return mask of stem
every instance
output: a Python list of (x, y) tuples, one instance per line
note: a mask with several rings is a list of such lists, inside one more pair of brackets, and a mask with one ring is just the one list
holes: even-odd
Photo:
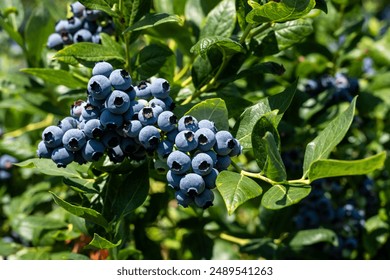
[(273, 180), (268, 178), (264, 176), (259, 173), (254, 173), (243, 170), (240, 173), (245, 176), (254, 178), (259, 179), (268, 183), (272, 185), (275, 185), (279, 183), (274, 181)]
[(253, 26), (253, 24), (248, 24), (246, 27), (242, 36), (240, 39), (239, 43), (242, 44), (244, 44), (246, 39), (250, 32)]
[(221, 239), (232, 242), (241, 246), (243, 246), (249, 243), (251, 241), (248, 239), (243, 239), (236, 237), (223, 233), (222, 232), (219, 236)]
[(272, 26), (272, 23), (269, 22), (264, 24), (260, 26), (258, 26), (260, 27), (256, 29), (250, 34), (249, 34), (248, 38), (250, 38), (250, 39), (259, 34), (263, 32)]
[(45, 119), (39, 122), (30, 124), (22, 128), (6, 133), (2, 136), (5, 138), (12, 138), (17, 137), (24, 134), (24, 133), (44, 128), (52, 124), (54, 117), (52, 114), (49, 114)]

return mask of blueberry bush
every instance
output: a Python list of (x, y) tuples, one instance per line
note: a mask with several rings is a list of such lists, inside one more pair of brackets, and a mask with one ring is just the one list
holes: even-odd
[(78, 1), (24, 0), (6, 0), (0, 2), (0, 257), (6, 259), (388, 259), (390, 250), (390, 187), (388, 151), (390, 140), (390, 28), (390, 7), (386, 1), (330, 0), (255, 0), (82, 0)]

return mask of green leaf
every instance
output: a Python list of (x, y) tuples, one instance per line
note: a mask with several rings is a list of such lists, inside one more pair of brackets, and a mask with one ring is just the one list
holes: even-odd
[(326, 0), (316, 0), (316, 2), (315, 9), (319, 9), (326, 13), (327, 15), (328, 11)]
[(320, 159), (326, 159), (339, 142), (343, 139), (347, 132), (352, 122), (354, 115), (356, 103), (356, 97), (355, 97), (346, 111), (330, 122), (324, 130), (320, 132), (318, 136), (313, 140), (307, 144), (305, 152), (303, 167), (303, 178), (306, 178), (312, 163)]
[(172, 51), (169, 47), (162, 45), (152, 44), (145, 47), (139, 52), (138, 57), (138, 66), (136, 70), (139, 74), (147, 78), (152, 76), (159, 72), (160, 68), (168, 61), (168, 58), (174, 55)]
[(80, 175), (79, 171), (78, 171), (80, 167), (77, 163), (73, 163), (69, 164), (66, 168), (58, 168), (54, 162), (50, 159), (41, 159), (35, 158), (33, 159), (29, 159), (25, 161), (18, 163), (13, 164), (15, 165), (24, 168), (33, 168), (42, 173), (48, 175), (52, 176), (56, 176), (76, 178), (82, 178)]
[(275, 128), (280, 121), (284, 113), (288, 108), (295, 94), (297, 86), (297, 81), (282, 92), (280, 93), (261, 100), (256, 104), (250, 107), (245, 110), (236, 124), (235, 129), (236, 133), (236, 137), (239, 141), (243, 148), (248, 149), (252, 149), (252, 143), (251, 141), (253, 129), (258, 120), (264, 115), (278, 109), (278, 115), (271, 120)]
[(216, 47), (220, 49), (226, 56), (241, 52), (245, 51), (244, 50), (241, 44), (231, 39), (219, 36), (208, 36), (210, 37), (205, 37), (201, 39), (192, 47), (190, 51), (193, 53), (198, 54), (205, 58), (207, 53), (211, 48)]
[(137, 31), (142, 30), (160, 25), (169, 22), (176, 22), (180, 24), (182, 23), (182, 22), (181, 18), (177, 15), (170, 15), (166, 13), (159, 13), (157, 14), (149, 14), (131, 26), (127, 28), (124, 32)]
[(212, 99), (208, 99), (199, 103), (191, 108), (190, 110), (185, 113), (185, 115), (191, 115), (197, 119), (200, 120), (206, 119), (214, 122), (217, 129), (220, 130), (229, 130), (228, 117), (228, 112), (224, 100), (219, 98), (214, 98)]
[(273, 133), (267, 131), (263, 138), (264, 144), (266, 148), (267, 160), (264, 169), (264, 171), (268, 178), (278, 182), (286, 181), (287, 176), (285, 167), (280, 155)]
[(273, 62), (263, 62), (265, 63), (256, 64), (256, 65), (244, 70), (240, 71), (237, 75), (236, 79), (244, 78), (250, 75), (270, 74), (281, 75), (285, 72), (285, 69), (283, 65)]
[(101, 44), (106, 48), (113, 49), (119, 55), (123, 57), (125, 56), (125, 52), (124, 48), (120, 43), (116, 42), (114, 38), (111, 36), (107, 34), (102, 32), (103, 33), (100, 33)]
[(92, 222), (103, 227), (107, 230), (109, 225), (107, 221), (100, 213), (95, 210), (90, 208), (86, 208), (81, 206), (77, 206), (69, 203), (58, 197), (58, 196), (51, 192), (52, 195), (56, 204), (63, 208), (65, 210), (79, 217), (83, 218), (88, 221)]
[(211, 10), (207, 16), (200, 33), (200, 38), (212, 36), (230, 37), (231, 36), (235, 26), (236, 17), (235, 2), (234, 0), (223, 0), (215, 7)]
[(260, 196), (262, 193), (262, 188), (256, 182), (249, 178), (245, 176), (238, 173), (227, 171), (222, 171), (218, 176), (216, 182), (217, 188), (219, 192), (220, 192), (228, 210), (228, 214), (230, 215), (241, 205), (250, 199)]
[(104, 12), (113, 17), (117, 17), (118, 16), (111, 8), (107, 1), (103, 0), (80, 0), (80, 4), (81, 3), (88, 8), (94, 10), (92, 9), (99, 10), (104, 11)]
[(74, 178), (69, 178), (65, 177), (63, 179), (64, 183), (70, 186), (76, 191), (84, 193), (88, 193), (95, 194), (100, 193), (94, 188), (94, 184), (96, 183), (95, 179)]
[(300, 186), (278, 185), (273, 185), (268, 191), (264, 193), (261, 203), (265, 208), (273, 210), (278, 210), (292, 205), (297, 203), (310, 194), (311, 190), (311, 186), (309, 185)]
[(302, 230), (297, 232), (292, 238), (289, 244), (290, 246), (295, 247), (309, 246), (314, 244), (326, 242), (331, 244), (334, 246), (338, 246), (338, 239), (337, 235), (334, 231), (327, 229), (310, 229), (308, 230)]
[(267, 113), (260, 118), (256, 123), (253, 128), (251, 135), (251, 140), (253, 148), (253, 152), (257, 163), (260, 169), (264, 171), (266, 163), (268, 159), (267, 148), (267, 144), (263, 138), (266, 134), (268, 132), (272, 133), (276, 141), (276, 146), (278, 147), (280, 145), (279, 134), (275, 126), (271, 121), (276, 118), (277, 111)]
[(120, 54), (117, 49), (108, 47), (98, 44), (87, 42), (83, 42), (71, 45), (59, 51), (54, 55), (54, 58), (65, 63), (74, 65), (80, 63), (91, 65), (95, 65), (93, 64), (100, 61), (115, 62), (124, 63), (124, 59), (121, 52)]
[(248, 14), (246, 18), (248, 22), (254, 24), (258, 23), (271, 22), (283, 22), (292, 20), (300, 18), (304, 16), (310, 12), (314, 8), (316, 4), (316, 0), (282, 0), (277, 2), (275, 1), (271, 1), (263, 5), (256, 5), (254, 9)]
[(0, 27), (4, 29), (10, 37), (11, 38), (20, 46), (23, 48), (24, 48), (24, 42), (23, 38), (20, 33), (11, 26), (8, 22), (4, 20), (2, 16), (0, 16)]
[(356, 175), (360, 175), (367, 174), (374, 171), (374, 170), (383, 168), (386, 157), (386, 151), (378, 154), (364, 159), (356, 160), (341, 160), (323, 159), (315, 161), (311, 164), (307, 175), (310, 181), (311, 182), (321, 178), (343, 176)]
[(114, 248), (119, 246), (121, 242), (121, 240), (120, 240), (116, 243), (115, 244), (102, 237), (96, 233), (94, 233), (94, 236), (90, 243), (84, 248), (87, 249), (109, 249)]
[(34, 76), (40, 78), (45, 81), (56, 85), (63, 85), (71, 89), (84, 88), (86, 87), (86, 84), (82, 81), (78, 79), (69, 72), (64, 70), (59, 69), (39, 68), (25, 68), (20, 70), (21, 72), (29, 74)]
[(246, 0), (236, 0), (236, 4), (237, 18), (238, 23), (242, 31), (244, 31), (247, 25), (246, 19), (246, 15), (250, 12), (251, 8), (248, 4), (248, 1)]

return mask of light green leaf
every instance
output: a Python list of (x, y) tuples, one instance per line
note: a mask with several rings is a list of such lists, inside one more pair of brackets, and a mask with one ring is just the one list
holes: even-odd
[(115, 17), (119, 16), (112, 10), (110, 6), (106, 1), (102, 0), (80, 0), (81, 3), (88, 8), (94, 10), (99, 10), (103, 11), (109, 15)]
[(80, 206), (78, 206), (71, 204), (60, 198), (58, 196), (51, 192), (52, 195), (56, 204), (63, 208), (65, 210), (79, 217), (84, 218), (84, 219), (99, 225), (103, 227), (107, 230), (109, 225), (107, 221), (100, 213), (93, 209)]
[(355, 97), (346, 111), (330, 122), (324, 130), (320, 132), (318, 136), (307, 145), (306, 147), (303, 166), (303, 178), (306, 178), (309, 171), (310, 166), (313, 162), (318, 160), (327, 158), (331, 152), (344, 137), (346, 134), (352, 122), (354, 115), (356, 103), (356, 97)]
[(309, 185), (296, 186), (282, 185), (273, 185), (268, 191), (264, 193), (261, 203), (265, 208), (273, 210), (278, 210), (292, 205), (297, 203), (310, 194), (311, 190), (311, 186)]
[(116, 243), (115, 244), (102, 237), (96, 233), (94, 233), (94, 236), (90, 243), (84, 248), (87, 249), (95, 248), (100, 249), (109, 249), (114, 248), (119, 246), (121, 242), (121, 240), (120, 240)]
[(181, 18), (177, 15), (170, 15), (166, 13), (159, 13), (157, 14), (149, 14), (131, 26), (127, 28), (124, 32), (137, 31), (142, 30), (160, 25), (169, 22), (176, 22), (180, 24), (182, 23), (182, 22)]
[(18, 163), (13, 164), (15, 165), (24, 168), (33, 168), (42, 173), (48, 175), (52, 176), (56, 176), (76, 178), (82, 178), (80, 175), (79, 171), (78, 171), (80, 167), (77, 163), (73, 163), (69, 164), (66, 168), (58, 168), (54, 162), (50, 159), (43, 159), (36, 158), (32, 159), (29, 159), (25, 161)]
[(190, 110), (185, 113), (185, 115), (191, 115), (197, 119), (200, 120), (206, 119), (214, 122), (217, 129), (220, 130), (229, 130), (228, 117), (228, 112), (224, 100), (219, 98), (211, 98), (213, 99), (208, 99), (201, 102), (192, 107)]
[(245, 176), (238, 173), (227, 171), (222, 171), (218, 176), (216, 182), (217, 188), (219, 192), (220, 192), (228, 210), (228, 214), (230, 215), (241, 205), (250, 199), (260, 196), (262, 193), (262, 188), (256, 182), (249, 178)]
[(264, 171), (267, 177), (277, 182), (281, 182), (286, 180), (287, 176), (285, 167), (280, 155), (274, 136), (271, 132), (267, 131), (263, 139), (266, 149), (267, 159)]
[(323, 242), (329, 243), (333, 245), (334, 246), (338, 246), (338, 240), (337, 235), (334, 231), (327, 229), (311, 229), (307, 230), (302, 230), (297, 232), (292, 238), (289, 244), (290, 246), (295, 247), (309, 246), (315, 244)]
[(205, 58), (207, 53), (211, 48), (216, 47), (220, 49), (224, 55), (228, 56), (236, 53), (243, 52), (244, 50), (241, 44), (228, 38), (219, 36), (208, 36), (210, 37), (205, 37), (201, 39), (192, 47), (190, 51), (193, 53), (198, 54)]
[(306, 15), (314, 8), (316, 4), (315, 0), (282, 0), (277, 2), (275, 1), (271, 1), (263, 5), (255, 5), (253, 10), (248, 14), (246, 18), (248, 22), (254, 24), (258, 23), (271, 22), (283, 22), (300, 18)]
[(78, 79), (69, 72), (64, 70), (59, 69), (39, 68), (25, 68), (20, 70), (21, 72), (29, 74), (37, 77), (40, 78), (46, 82), (48, 82), (57, 85), (62, 85), (72, 89), (81, 88), (85, 88), (86, 84), (82, 81)]
[(308, 19), (299, 19), (297, 20), (291, 21), (284, 23), (276, 24), (272, 29), (274, 30), (276, 39), (278, 43), (279, 52), (286, 49), (301, 41), (313, 32), (312, 20)]
[(311, 182), (318, 179), (322, 178), (342, 176), (355, 175), (360, 175), (367, 174), (374, 171), (374, 170), (383, 168), (386, 157), (386, 151), (378, 154), (364, 159), (356, 160), (341, 160), (323, 159), (315, 161), (311, 164), (308, 173), (308, 177)]
[(223, 0), (215, 7), (211, 10), (207, 16), (200, 33), (200, 38), (212, 36), (230, 37), (231, 36), (235, 26), (236, 17), (235, 2), (234, 0)]

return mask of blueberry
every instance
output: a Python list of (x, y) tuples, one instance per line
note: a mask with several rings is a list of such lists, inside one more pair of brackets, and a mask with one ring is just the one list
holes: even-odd
[(134, 87), (132, 86), (125, 91), (127, 94), (128, 94), (131, 101), (134, 100), (135, 100), (136, 96), (136, 92)]
[(73, 36), (68, 32), (62, 32), (61, 35), (62, 40), (65, 46), (66, 45), (70, 45), (74, 43)]
[(169, 186), (175, 190), (179, 190), (180, 188), (180, 181), (184, 176), (185, 175), (181, 175), (173, 173), (172, 170), (169, 170), (166, 175), (166, 178), (168, 185)]
[(46, 128), (45, 128), (43, 132), (42, 133), (42, 139), (47, 147), (50, 148), (55, 148), (61, 145), (62, 145), (62, 138), (64, 134), (63, 130), (60, 127), (56, 126), (50, 126)]
[(177, 174), (183, 174), (189, 170), (191, 166), (191, 158), (186, 154), (180, 151), (174, 151), (168, 156), (167, 161), (168, 166), (172, 172), (172, 173)]
[(175, 143), (177, 147), (180, 151), (187, 152), (194, 150), (198, 147), (198, 143), (196, 138), (194, 132), (193, 132), (189, 130), (183, 130), (178, 133), (175, 139)]
[(177, 121), (177, 117), (170, 111), (164, 111), (159, 115), (157, 120), (157, 124), (160, 129), (165, 132), (169, 132), (175, 129), (176, 127)]
[(241, 154), (243, 149), (243, 147), (242, 147), (237, 139), (233, 139), (233, 140), (235, 144), (232, 150), (229, 154), (230, 157), (237, 156)]
[(211, 189), (215, 188), (216, 186), (216, 180), (219, 173), (217, 169), (213, 168), (209, 174), (205, 176), (203, 176), (203, 180), (204, 178), (206, 188)]
[(122, 150), (119, 145), (118, 146), (111, 148), (107, 150), (107, 154), (110, 160), (114, 163), (119, 163), (123, 162), (126, 157), (126, 156)]
[(122, 138), (120, 143), (120, 147), (125, 154), (131, 154), (137, 150), (139, 145), (136, 143), (134, 139), (130, 138)]
[(94, 139), (99, 138), (103, 135), (104, 128), (103, 127), (99, 119), (92, 119), (86, 122), (84, 127), (83, 130), (87, 137)]
[(202, 177), (202, 176), (199, 175), (195, 173), (187, 173), (180, 181), (180, 190), (184, 193), (191, 197), (193, 197), (202, 193), (205, 189), (205, 183)]
[(165, 140), (160, 142), (157, 148), (157, 152), (158, 156), (162, 159), (166, 159), (172, 151), (174, 146), (173, 142), (172, 142), (168, 140)]
[(93, 98), (99, 100), (103, 100), (107, 98), (107, 97), (111, 92), (111, 85), (110, 81), (106, 76), (100, 75), (96, 75), (91, 77), (88, 83), (88, 93), (92, 95)]
[(173, 99), (169, 96), (167, 97), (159, 100), (162, 100), (166, 106), (166, 110), (171, 110), (171, 111), (175, 108), (175, 104)]
[(102, 125), (104, 128), (113, 129), (117, 128), (123, 125), (123, 120), (124, 122), (122, 115), (114, 114), (109, 110), (108, 109), (104, 109), (101, 113), (100, 117), (100, 121)]
[(130, 137), (137, 138), (138, 138), (139, 133), (143, 127), (142, 123), (138, 120), (133, 120), (131, 121), (125, 125), (123, 129), (126, 135)]
[(126, 70), (122, 69), (116, 69), (110, 74), (109, 79), (113, 87), (118, 90), (126, 90), (130, 88), (132, 81), (132, 80), (129, 74)]
[(150, 83), (149, 83), (145, 81), (141, 81), (134, 89), (136, 93), (137, 98), (142, 99), (147, 99), (151, 98), (152, 94), (151, 93), (150, 87)]
[(85, 15), (85, 19), (88, 21), (95, 21), (99, 19), (99, 18), (102, 14), (103, 13), (99, 10), (94, 10), (86, 8), (84, 13)]
[(225, 156), (229, 154), (232, 151), (236, 144), (233, 137), (230, 132), (226, 131), (219, 131), (215, 134), (216, 142), (214, 148), (215, 151), (218, 155)]
[(153, 81), (150, 87), (151, 94), (155, 97), (158, 98), (166, 98), (169, 96), (170, 90), (170, 85), (168, 81), (162, 78), (157, 78), (157, 79)]
[(96, 44), (100, 44), (101, 42), (101, 38), (99, 34), (94, 34), (92, 37), (92, 42)]
[(149, 106), (153, 107), (151, 108), (156, 108), (157, 106), (161, 108), (163, 112), (167, 110), (167, 106), (166, 105), (162, 100), (157, 98), (154, 98), (149, 101)]
[(137, 99), (139, 100), (135, 100), (131, 101), (131, 106), (133, 109), (134, 114), (138, 116), (138, 114), (141, 110), (143, 108), (148, 105), (148, 101), (143, 99)]
[(88, 95), (87, 97), (87, 101), (86, 103), (90, 104), (97, 108), (102, 109), (104, 108), (105, 99), (99, 99), (101, 100), (96, 99), (93, 97), (91, 96), (93, 95)]
[(89, 31), (93, 34), (95, 34), (99, 26), (97, 22), (95, 21), (90, 21), (84, 20), (83, 22), (82, 29), (85, 29)]
[(128, 94), (122, 91), (118, 90), (114, 90), (109, 96), (106, 100), (106, 101), (105, 105), (108, 110), (115, 114), (122, 114), (126, 112), (130, 107), (130, 98)]
[(200, 120), (198, 123), (198, 127), (199, 129), (203, 128), (207, 128), (214, 132), (215, 134), (217, 131), (217, 130), (215, 126), (214, 122), (213, 122), (209, 120), (203, 119), (205, 120)]
[(0, 157), (0, 169), (7, 170), (11, 169), (13, 165), (13, 164), (17, 162), (17, 159), (15, 157), (5, 154)]
[(67, 31), (72, 34), (76, 33), (82, 26), (82, 22), (79, 18), (75, 17), (72, 17), (68, 19)]
[(81, 114), (83, 107), (88, 103), (82, 100), (78, 100), (74, 102), (74, 103), (71, 107), (70, 111), (70, 115), (75, 118), (77, 118), (81, 116)]
[(63, 32), (67, 32), (68, 26), (68, 21), (66, 20), (59, 20), (55, 25), (55, 32), (59, 34), (61, 34)]
[(231, 159), (228, 155), (224, 156), (217, 155), (217, 161), (215, 167), (220, 171), (225, 170), (229, 167), (231, 163)]
[(82, 17), (85, 9), (85, 6), (78, 1), (75, 2), (71, 4), (70, 5), (71, 12), (72, 12), (75, 17)]
[(166, 134), (167, 140), (172, 141), (170, 142), (175, 142), (175, 139), (179, 132), (176, 127), (175, 129), (174, 127), (174, 129), (170, 131)]
[(127, 124), (133, 120), (138, 119), (138, 115), (136, 115), (134, 114), (134, 110), (132, 106), (131, 107), (131, 102), (130, 100), (130, 105), (127, 111), (125, 111), (122, 115), (124, 123)]
[(108, 130), (110, 131), (106, 131), (101, 138), (102, 143), (108, 148), (113, 148), (119, 145), (121, 141), (121, 138), (119, 134), (118, 134), (113, 130)]
[(62, 140), (62, 142), (65, 148), (70, 151), (73, 152), (80, 150), (85, 145), (87, 140), (86, 137), (85, 133), (81, 130), (77, 129), (70, 129), (64, 133)]
[(5, 181), (11, 179), (12, 175), (11, 172), (10, 172), (6, 170), (0, 170), (0, 181)]
[(203, 176), (207, 175), (208, 174), (212, 171), (213, 167), (213, 160), (208, 154), (204, 153), (198, 153), (198, 154), (194, 156), (191, 162), (192, 168), (195, 173), (200, 175)]
[(142, 108), (138, 114), (138, 119), (144, 126), (147, 125), (152, 125), (156, 123), (157, 121), (157, 117), (152, 107), (146, 106), (147, 107)]
[(100, 115), (100, 110), (99, 108), (87, 103), (83, 108), (81, 114), (82, 118), (86, 121), (93, 119), (97, 119)]
[(195, 132), (198, 128), (198, 123), (197, 119), (192, 116), (188, 115), (186, 115), (179, 119), (178, 124), (178, 130), (180, 131), (189, 130)]
[(60, 121), (59, 121), (58, 125), (63, 131), (64, 132), (72, 128), (77, 128), (78, 126), (78, 122), (75, 118), (71, 117), (65, 117), (65, 118)]
[(175, 192), (175, 197), (179, 205), (184, 206), (182, 207), (187, 208), (188, 206), (193, 204), (193, 198), (189, 197), (188, 195), (183, 192), (179, 190)]
[(106, 76), (107, 78), (110, 77), (111, 72), (115, 69), (114, 68), (110, 63), (103, 61), (96, 63), (94, 67), (92, 69), (92, 74), (93, 76), (100, 75)]
[(213, 147), (216, 142), (216, 140), (214, 132), (208, 128), (199, 128), (195, 133), (195, 138), (197, 139), (198, 145), (198, 149), (202, 151), (207, 151), (213, 148)]
[(68, 150), (64, 147), (58, 147), (54, 149), (51, 156), (51, 159), (56, 163), (57, 167), (62, 167), (64, 168), (74, 160), (74, 154), (70, 151)]
[(214, 193), (209, 189), (205, 189), (203, 192), (198, 195), (194, 197), (195, 205), (203, 209), (206, 209), (212, 206), (213, 206), (214, 197)]
[(104, 154), (106, 148), (103, 143), (99, 141), (94, 139), (89, 139), (86, 144), (83, 148), (82, 151), (82, 155), (85, 160), (89, 162), (98, 161)]
[(156, 149), (159, 143), (160, 137), (160, 131), (155, 127), (150, 125), (146, 125), (148, 126), (143, 127), (139, 133), (139, 134), (138, 138), (140, 142), (144, 147), (147, 150), (152, 150)]
[(85, 29), (80, 29), (73, 35), (73, 39), (74, 43), (87, 42), (92, 42), (92, 34), (89, 30)]
[(41, 158), (51, 158), (51, 155), (53, 150), (52, 148), (48, 148), (45, 144), (43, 140), (39, 142), (38, 147), (36, 152), (38, 157)]
[(58, 50), (62, 49), (64, 47), (64, 43), (61, 35), (57, 33), (52, 33), (54, 34), (49, 35), (47, 42), (47, 48), (51, 49)]

